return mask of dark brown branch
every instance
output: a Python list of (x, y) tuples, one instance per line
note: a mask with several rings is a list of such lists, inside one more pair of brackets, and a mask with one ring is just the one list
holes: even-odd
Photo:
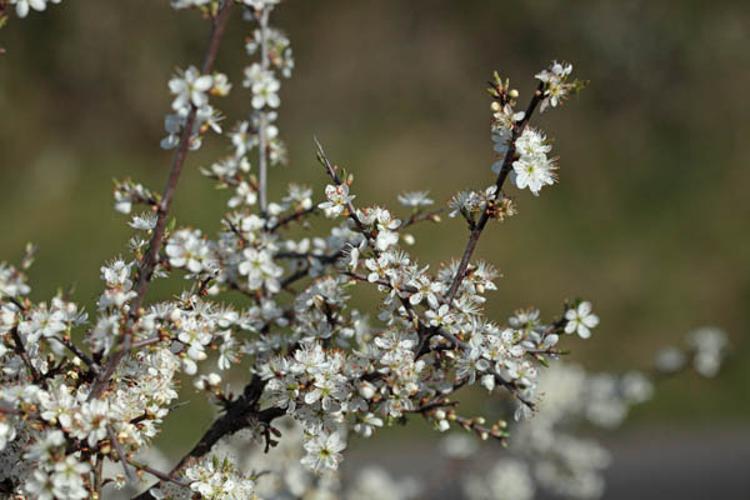
[[(287, 413), (283, 408), (272, 407), (261, 411), (258, 406), (260, 397), (266, 384), (259, 376), (254, 375), (252, 379), (245, 387), (241, 396), (226, 405), (224, 414), (216, 419), (190, 451), (184, 455), (168, 474), (169, 480), (175, 478), (189, 463), (202, 457), (209, 453), (213, 446), (224, 437), (229, 436), (255, 423), (269, 427), (273, 420)], [(150, 495), (147, 491), (134, 498), (144, 500), (151, 499)]]
[[(158, 209), (157, 220), (149, 246), (148, 252), (143, 259), (138, 272), (138, 279), (135, 289), (137, 295), (132, 302), (130, 311), (131, 321), (135, 321), (139, 314), (155, 268), (158, 262), (158, 256), (161, 249), (165, 234), (168, 215), (180, 176), (186, 159), (189, 148), (197, 111), (195, 106), (191, 105), (177, 150), (173, 158), (169, 176)], [(88, 399), (94, 399), (101, 395), (122, 359), (130, 351), (133, 333), (132, 325), (124, 331), (119, 343), (113, 350), (103, 372), (97, 379), (93, 385)], [(201, 71), (206, 74), (212, 71), (228, 21), (233, 1), (226, 0), (213, 20), (213, 26), (208, 48), (204, 59)]]
[(99, 366), (91, 357), (86, 354), (68, 338), (50, 337), (61, 344), (74, 354), (77, 357), (82, 360), (95, 375), (99, 375)]
[[(525, 128), (536, 108), (542, 100), (544, 87), (542, 82), (537, 89), (528, 106), (523, 119), (514, 125), (510, 142), (495, 184), (496, 188), (495, 199), (502, 195), (502, 188), (510, 172), (516, 154), (515, 143)], [(491, 216), (491, 208), (489, 203), (472, 229), (466, 246), (452, 283), (446, 298), (446, 302), (451, 303), (455, 296), (461, 283), (465, 277), (467, 269), (480, 237)]]

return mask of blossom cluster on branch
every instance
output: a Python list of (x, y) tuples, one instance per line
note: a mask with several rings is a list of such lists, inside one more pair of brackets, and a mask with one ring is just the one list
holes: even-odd
[[(537, 309), (520, 310), (501, 324), (487, 317), (487, 296), (498, 289), (496, 267), (472, 255), (487, 224), (515, 215), (515, 202), (506, 193), (505, 179), (535, 195), (558, 179), (547, 135), (529, 124), (534, 113), (556, 108), (583, 85), (571, 77), (572, 65), (555, 62), (536, 76), (537, 86), (524, 110), (518, 107), (519, 92), (496, 73), (490, 87), (495, 176), (488, 187), (460, 192), (450, 200), (448, 212), (466, 220), (469, 236), (462, 256), (431, 269), (406, 249), (414, 242), (410, 226), (440, 223), (442, 211), (425, 191), (399, 195), (400, 209), (357, 205), (355, 178), (333, 162), (316, 139), (316, 154), (328, 181), (319, 199), (311, 187), (292, 184), (278, 201), (268, 200), (268, 168), (288, 162), (277, 124), (281, 80), (291, 77), (294, 61), (288, 37), (268, 24), (279, 0), (171, 0), (173, 8), (197, 10), (212, 26), (204, 62), (179, 71), (167, 84), (172, 99), (161, 147), (175, 151), (166, 185), (161, 193), (127, 178), (114, 184), (115, 210), (128, 216), (133, 233), (125, 254), (101, 265), (102, 293), (89, 313), (63, 291), (44, 302), (32, 301), (26, 273), (34, 258), (31, 246), (20, 265), (0, 264), (0, 483), (5, 493), (37, 498), (99, 498), (104, 488), (129, 486), (141, 490), (143, 498), (277, 498), (285, 494), (301, 497), (312, 491), (343, 492), (336, 474), (352, 436), (370, 438), (386, 426), (422, 417), (441, 433), (453, 429), (508, 445), (510, 419), (464, 415), (454, 398), (458, 391), (475, 384), (507, 404), (518, 422), (542, 412), (541, 381), (581, 377), (577, 372), (545, 371), (563, 352), (559, 346), (562, 336), (590, 337), (599, 320), (588, 301), (565, 301), (558, 315), (546, 320)], [(210, 131), (224, 136), (232, 153), (201, 169), (204, 175), (229, 192), (218, 235), (191, 226), (167, 220), (188, 152), (200, 148)], [(178, 377), (191, 376), (193, 387), (217, 407), (219, 415), (187, 454), (172, 468), (149, 462), (166, 417), (181, 401)], [(227, 120), (213, 100), (237, 89), (213, 66), (232, 12), (240, 9), (249, 27), (244, 47), (252, 62), (244, 69), (241, 87), (249, 106), (226, 133), (221, 123)], [(378, 491), (407, 499), (418, 490), (410, 483), (400, 483), (372, 469), (351, 486), (348, 498), (377, 498)], [(171, 277), (184, 278), (184, 291), (170, 300), (146, 301), (150, 282)], [(548, 386), (546, 397), (583, 413), (582, 401), (592, 393)], [(693, 343), (705, 352), (696, 366), (708, 373), (716, 366), (725, 346), (697, 337)], [(380, 293), (377, 308), (368, 312), (353, 307), (353, 297), (366, 286)], [(536, 416), (518, 429), (533, 453), (541, 446), (534, 430), (548, 421)], [(43, 0), (10, 0), (20, 17), (46, 6)], [(318, 215), (333, 220), (331, 229), (312, 232)], [(238, 390), (227, 373), (233, 369), (248, 373)], [(518, 476), (519, 467), (494, 471), (496, 477)], [(293, 227), (305, 224), (314, 236), (297, 237)], [(536, 480), (557, 482), (553, 470)]]

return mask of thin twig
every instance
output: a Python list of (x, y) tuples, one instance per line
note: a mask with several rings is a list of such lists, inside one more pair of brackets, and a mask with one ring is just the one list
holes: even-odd
[(314, 213), (318, 210), (317, 205), (314, 205), (309, 208), (302, 210), (296, 211), (280, 218), (271, 226), (268, 229), (269, 232), (273, 233), (291, 223), (300, 220), (306, 216)]
[[(524, 130), (536, 108), (543, 98), (543, 83), (540, 83), (528, 106), (523, 119), (514, 125), (510, 142), (495, 184), (496, 190), (494, 196), (496, 200), (501, 194), (502, 188), (511, 170), (515, 155), (515, 142)], [(477, 245), (479, 239), (484, 229), (491, 217), (491, 208), (488, 203), (476, 224), (472, 228), (468, 241), (450, 288), (446, 297), (446, 302), (452, 302), (465, 276), (469, 263)]]
[(447, 210), (445, 208), (441, 208), (430, 211), (420, 211), (415, 213), (408, 218), (399, 228), (400, 231), (412, 225), (416, 224), (420, 222), (427, 221), (439, 222), (440, 217), (439, 216)]
[[(132, 459), (128, 459), (127, 462), (134, 467), (147, 473), (151, 475), (164, 482), (170, 482), (185, 488), (189, 487), (189, 484), (186, 482), (172, 477), (168, 474), (164, 472), (158, 470), (146, 464), (141, 463), (136, 461)], [(147, 489), (145, 493), (146, 495), (150, 495)]]
[(114, 429), (111, 425), (107, 425), (107, 430), (109, 438), (118, 455), (118, 459), (121, 463), (123, 469), (128, 482), (132, 486), (136, 486), (136, 479), (132, 472), (128, 466), (127, 462), (127, 458), (123, 450), (121, 445), (117, 439)]
[[(262, 109), (259, 113), (258, 133), (259, 161), (259, 202), (261, 212), (265, 215), (267, 212), (267, 204), (268, 176), (267, 172), (268, 166), (267, 121), (267, 115)], [(257, 17), (260, 29), (260, 37), (261, 67), (264, 72), (268, 70), (270, 64), (268, 50), (268, 20), (271, 8), (266, 6)]]
[(93, 474), (94, 474), (93, 489), (93, 498), (101, 498), (102, 483), (103, 477), (103, 471), (104, 457), (100, 452), (96, 457), (96, 463), (95, 468)]
[(139, 349), (143, 347), (155, 344), (163, 340), (161, 336), (152, 337), (134, 342), (131, 347), (131, 349)]
[[(339, 176), (334, 165), (330, 161), (317, 137), (314, 137), (314, 141), (317, 149), (317, 155), (319, 160), (325, 168), (328, 174), (337, 186), (341, 186), (343, 182)], [(359, 232), (361, 232), (366, 237), (368, 241), (372, 239), (372, 236), (359, 218), (353, 203), (349, 200), (347, 203), (347, 210), (349, 213), (349, 217), (355, 224)]]
[(54, 336), (51, 338), (58, 342), (68, 349), (77, 357), (82, 360), (95, 375), (99, 375), (99, 366), (91, 357), (86, 354), (77, 346), (69, 339), (56, 337)]
[(5, 403), (0, 401), (0, 414), (15, 415), (19, 415), (23, 413), (19, 410)]

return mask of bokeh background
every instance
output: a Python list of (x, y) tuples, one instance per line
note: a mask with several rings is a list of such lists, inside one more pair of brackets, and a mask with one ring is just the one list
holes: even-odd
[[(672, 441), (713, 441), (720, 428), (728, 443), (748, 445), (750, 406), (750, 346), (750, 173), (747, 140), (750, 130), (747, 90), (750, 79), (750, 3), (742, 0), (699, 1), (597, 0), (586, 1), (405, 0), (290, 0), (276, 12), (273, 23), (290, 33), (297, 61), (295, 77), (283, 86), (280, 126), (290, 150), (290, 166), (272, 171), (273, 192), (281, 192), (289, 179), (309, 183), (319, 194), (326, 182), (315, 160), (311, 136), (319, 136), (332, 157), (353, 172), (360, 202), (394, 203), (398, 192), (427, 188), (441, 204), (459, 188), (489, 185), (492, 155), (484, 83), (494, 68), (511, 77), (524, 97), (534, 88), (533, 74), (557, 57), (574, 62), (576, 74), (592, 82), (579, 98), (536, 121), (554, 139), (555, 153), (561, 157), (561, 182), (538, 198), (518, 193), (519, 215), (485, 232), (477, 253), (498, 263), (504, 275), (492, 304), (493, 316), (504, 318), (516, 308), (537, 305), (550, 316), (559, 312), (563, 298), (591, 298), (603, 322), (590, 342), (570, 342), (575, 359), (595, 371), (648, 367), (656, 348), (681, 342), (685, 333), (696, 326), (718, 325), (730, 333), (734, 353), (718, 379), (707, 381), (686, 375), (659, 385), (656, 401), (639, 408), (614, 445), (651, 440), (642, 436), (674, 432)], [(170, 100), (165, 83), (176, 68), (200, 63), (207, 28), (196, 13), (174, 13), (165, 0), (67, 1), (44, 15), (34, 14), (0, 31), (0, 45), (8, 50), (0, 59), (0, 207), (2, 217), (1, 260), (18, 259), (27, 240), (41, 246), (32, 274), (35, 298), (46, 299), (61, 286), (75, 286), (77, 298), (91, 310), (100, 289), (99, 265), (124, 250), (129, 233), (125, 219), (111, 210), (111, 179), (130, 176), (160, 190), (171, 156), (157, 147)], [(190, 157), (174, 211), (181, 223), (216, 229), (225, 199), (197, 171), (227, 149), (224, 142), (212, 138), (200, 152)], [(219, 105), (232, 120), (242, 116), (249, 103), (239, 83), (246, 60), (242, 40), (249, 26), (235, 18), (217, 66), (237, 84), (232, 96)], [(454, 220), (440, 227), (419, 228), (417, 252), (432, 264), (462, 252), (466, 227)], [(182, 424), (164, 438), (163, 447), (174, 454), (192, 445), (196, 419), (210, 420), (210, 409), (195, 405), (180, 411)]]

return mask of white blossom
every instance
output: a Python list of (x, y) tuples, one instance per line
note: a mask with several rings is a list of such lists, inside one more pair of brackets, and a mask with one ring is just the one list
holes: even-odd
[(312, 437), (305, 442), (304, 448), (307, 453), (301, 462), (307, 467), (316, 472), (322, 472), (327, 469), (333, 470), (337, 469), (342, 459), (341, 453), (346, 447), (346, 443), (338, 433), (334, 432), (329, 434), (323, 433)]
[(280, 100), (278, 93), (280, 87), (280, 83), (275, 77), (272, 71), (263, 69), (260, 64), (255, 63), (245, 69), (245, 78), (243, 82), (244, 86), (250, 88), (253, 95), (251, 103), (253, 108), (259, 110), (265, 107), (278, 108), (280, 104)]
[(402, 205), (415, 208), (432, 205), (434, 203), (432, 199), (429, 198), (429, 191), (415, 191), (413, 192), (407, 192), (403, 193), (398, 196), (398, 200)]
[(180, 112), (190, 105), (199, 108), (208, 104), (208, 91), (212, 88), (214, 79), (211, 75), (202, 75), (196, 67), (192, 66), (183, 71), (179, 71), (177, 76), (173, 78), (169, 81), (169, 87), (170, 91), (175, 97), (172, 106), (173, 110)]
[(328, 201), (320, 203), (318, 207), (325, 212), (326, 217), (333, 218), (342, 215), (348, 208), (348, 204), (352, 202), (355, 196), (349, 194), (349, 186), (345, 184), (338, 185), (328, 185), (325, 190), (325, 194)]
[(565, 314), (565, 318), (567, 322), (565, 326), (565, 334), (577, 333), (580, 337), (585, 339), (590, 337), (591, 333), (590, 329), (594, 328), (599, 324), (599, 320), (598, 316), (592, 313), (592, 308), (591, 303), (587, 301), (582, 301), (577, 307), (568, 309)]
[(549, 67), (536, 75), (537, 79), (544, 83), (544, 97), (540, 106), (540, 111), (543, 112), (549, 107), (556, 107), (575, 89), (576, 84), (567, 82), (573, 68), (571, 64), (554, 61)]
[(513, 176), (516, 186), (520, 189), (524, 189), (528, 188), (534, 195), (538, 195), (542, 188), (547, 185), (552, 185), (555, 183), (554, 164), (547, 158), (543, 156), (523, 156), (518, 160), (513, 162)]

